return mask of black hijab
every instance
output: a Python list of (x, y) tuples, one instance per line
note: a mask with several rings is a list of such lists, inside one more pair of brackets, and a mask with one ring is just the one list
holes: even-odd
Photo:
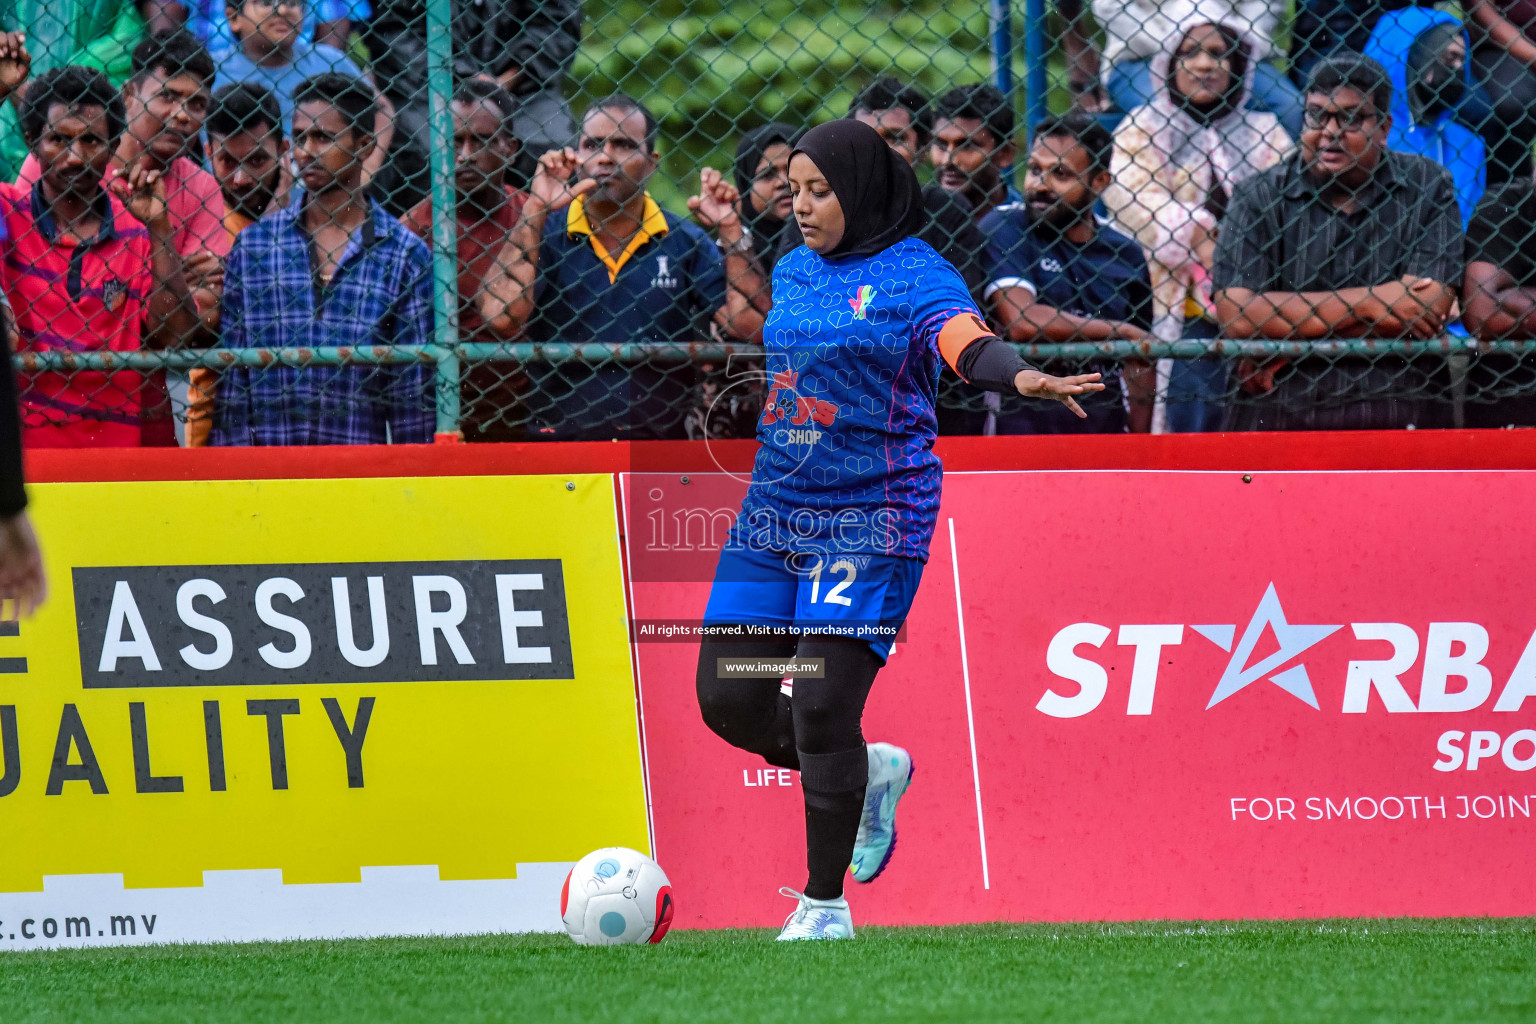
[(828, 122), (811, 129), (798, 141), (794, 153), (807, 155), (816, 165), (839, 200), (845, 220), (844, 236), (830, 252), (820, 254), (825, 258), (875, 255), (908, 236), (918, 234), (926, 222), (920, 185), (911, 167), (872, 127), (849, 118)]
[(770, 262), (775, 251), (785, 222), (772, 214), (771, 207), (761, 212), (753, 210), (749, 196), (757, 170), (769, 147), (778, 143), (792, 144), (797, 134), (793, 126), (779, 122), (773, 122), (754, 129), (744, 134), (738, 143), (733, 167), (735, 184), (741, 196), (740, 215), (753, 240), (754, 252), (761, 258), (767, 258)]

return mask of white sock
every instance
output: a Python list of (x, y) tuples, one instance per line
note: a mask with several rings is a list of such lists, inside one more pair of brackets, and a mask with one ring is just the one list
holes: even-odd
[(866, 750), (868, 765), (868, 773), (869, 781), (872, 782), (876, 780), (883, 766), (883, 758), (874, 750), (873, 745), (866, 745)]
[(845, 896), (841, 895), (835, 899), (827, 900), (820, 900), (806, 897), (807, 902), (813, 906), (840, 909), (847, 908), (847, 902)]

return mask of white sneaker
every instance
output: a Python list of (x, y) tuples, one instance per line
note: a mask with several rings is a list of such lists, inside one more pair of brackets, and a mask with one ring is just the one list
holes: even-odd
[(854, 880), (861, 883), (871, 882), (881, 874), (888, 864), (894, 852), (896, 841), (895, 815), (898, 802), (909, 786), (914, 770), (912, 759), (906, 750), (889, 743), (868, 744), (869, 774), (864, 805), (856, 838), (851, 867)]
[(787, 918), (777, 941), (827, 940), (832, 939), (850, 939), (855, 937), (849, 907), (845, 898), (825, 901), (812, 899), (797, 891), (784, 886), (779, 891), (781, 895), (799, 900), (798, 906)]

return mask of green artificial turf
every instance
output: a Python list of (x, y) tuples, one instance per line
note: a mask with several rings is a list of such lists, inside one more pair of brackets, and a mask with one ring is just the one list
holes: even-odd
[(1338, 922), (990, 926), (862, 930), (857, 941), (774, 945), (769, 931), (674, 932), (658, 947), (579, 948), (560, 935), (274, 943), (0, 954), (0, 1019), (9, 1024), (36, 1021), (663, 1021), (792, 1022), (818, 1020), (1295, 1021), (1533, 1021), (1536, 1015), (1536, 920), (1342, 921)]

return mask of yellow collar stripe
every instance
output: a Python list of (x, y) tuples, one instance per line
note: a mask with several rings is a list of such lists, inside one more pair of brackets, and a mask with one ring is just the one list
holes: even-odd
[(567, 230), (568, 235), (587, 235), (595, 253), (608, 269), (610, 283), (614, 283), (620, 270), (638, 248), (654, 237), (666, 235), (668, 231), (665, 217), (659, 205), (646, 193), (644, 197), (644, 211), (641, 226), (615, 260), (592, 231), (584, 207), (584, 197), (577, 197), (569, 207)]

